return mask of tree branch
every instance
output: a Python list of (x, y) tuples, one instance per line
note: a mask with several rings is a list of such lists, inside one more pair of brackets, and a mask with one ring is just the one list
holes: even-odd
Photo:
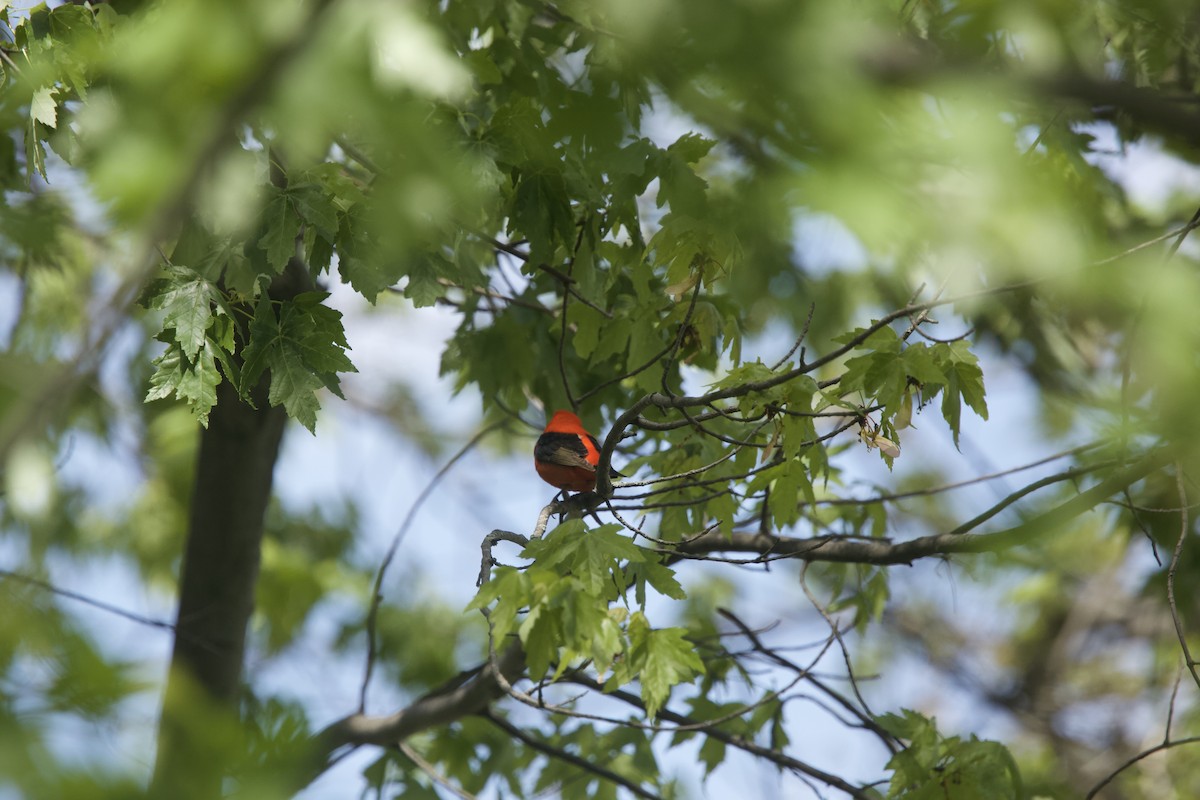
[(486, 719), (509, 735), (548, 757), (558, 759), (609, 782), (621, 786), (635, 795), (650, 800), (657, 800), (658, 796), (644, 789), (636, 783), (604, 767), (592, 763), (561, 748), (558, 748), (541, 741), (504, 719), (489, 713), (483, 713)]
[(326, 770), (337, 757), (337, 751), (348, 746), (371, 745), (392, 746), (419, 732), (455, 721), (470, 715), (483, 713), (491, 702), (505, 694), (500, 678), (508, 684), (519, 678), (525, 667), (523, 647), (518, 643), (513, 643), (499, 655), (494, 664), (490, 662), (462, 674), (446, 685), (428, 693), (405, 708), (387, 716), (371, 716), (361, 713), (351, 714), (333, 723), (312, 738), (313, 749), (308, 772), (302, 779), (305, 786)]
[(1190, 530), (1190, 523), (1184, 475), (1181, 462), (1176, 462), (1176, 486), (1179, 498), (1181, 522), (1180, 533), (1173, 551), (1172, 559), (1168, 568), (1166, 585), (1168, 602), (1172, 620), (1187, 668), (1196, 684), (1200, 687), (1200, 675), (1197, 671), (1197, 663), (1192, 657), (1181, 617), (1179, 613), (1175, 595), (1175, 581), (1184, 543)]
[[(1024, 288), (1041, 281), (1036, 280), (987, 289), (919, 304), (911, 304), (887, 314), (874, 322), (840, 347), (813, 361), (760, 381), (749, 382), (697, 396), (680, 396), (657, 393), (647, 394), (633, 404), (615, 420), (603, 443), (597, 473), (596, 493), (605, 498), (611, 497), (612, 485), (607, 469), (617, 444), (624, 436), (624, 432), (646, 408), (653, 407), (664, 409), (685, 409), (710, 405), (719, 401), (760, 392), (791, 381), (847, 354), (864, 342), (873, 334), (895, 321), (939, 306), (948, 305), (979, 297), (995, 295)], [(836, 378), (828, 383), (837, 383)]]
[(175, 630), (175, 625), (168, 621), (145, 616), (95, 598), (62, 588), (39, 578), (0, 568), (0, 577), (29, 585), (61, 597), (66, 598), (145, 626), (171, 631)]
[[(738, 531), (729, 536), (714, 531), (667, 549), (668, 562), (720, 552), (745, 552), (804, 560), (880, 564), (910, 564), (917, 559), (959, 553), (996, 552), (1019, 546), (1095, 507), (1098, 503), (1171, 462), (1170, 453), (1162, 447), (1064, 503), (1019, 526), (988, 534), (936, 534), (902, 542), (832, 537), (790, 538)], [(333, 723), (313, 738), (314, 755), (307, 782), (325, 770), (341, 748), (366, 744), (389, 746), (425, 729), (447, 724), (468, 715), (482, 713), (524, 673), (524, 652), (519, 643), (512, 643), (492, 662), (462, 674), (458, 679), (390, 715), (373, 717), (358, 712)], [(841, 779), (788, 756), (717, 729), (706, 729), (706, 734), (745, 751), (833, 786), (859, 799), (869, 795)], [(664, 710), (658, 716), (667, 721), (682, 725), (704, 727), (704, 723)], [(604, 688), (588, 676), (573, 674), (565, 679), (600, 691)], [(642, 708), (640, 698), (618, 691), (605, 693)]]
[[(750, 754), (763, 758), (781, 767), (810, 777), (844, 792), (857, 800), (870, 800), (872, 795), (854, 786), (841, 778), (773, 749), (758, 744), (718, 728), (704, 728), (704, 722), (661, 708), (657, 715), (662, 719), (683, 726), (703, 728), (704, 734)], [(618, 699), (645, 712), (645, 707), (640, 698), (622, 690), (606, 690), (603, 685), (591, 677), (577, 673), (564, 678), (569, 682), (590, 688), (607, 696)]]
[(671, 556), (669, 561), (721, 552), (742, 552), (815, 561), (874, 564), (909, 564), (922, 558), (964, 553), (1000, 552), (1029, 542), (1093, 508), (1107, 498), (1170, 463), (1170, 454), (1165, 448), (1153, 452), (1058, 506), (1026, 522), (1011, 528), (986, 534), (940, 533), (900, 542), (878, 539), (854, 539), (830, 536), (803, 538), (780, 537), (757, 532), (735, 532), (728, 536), (719, 532), (712, 532), (663, 550)]
[(1179, 746), (1200, 743), (1200, 735), (1176, 740), (1167, 740), (1140, 752), (1125, 761), (1116, 769), (1090, 789), (1084, 800), (1092, 800), (1099, 792), (1122, 772), (1149, 756), (1161, 751)]
[(464, 790), (440, 772), (414, 748), (405, 742), (401, 742), (396, 746), (401, 752), (435, 783), (442, 786), (448, 791), (463, 800), (476, 800), (476, 796)]

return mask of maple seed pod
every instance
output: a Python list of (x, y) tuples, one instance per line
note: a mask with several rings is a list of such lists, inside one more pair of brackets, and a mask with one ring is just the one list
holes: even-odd
[(874, 437), (874, 444), (880, 449), (881, 453), (890, 458), (897, 458), (900, 454), (900, 448), (898, 444), (882, 436), (876, 434)]
[(891, 459), (897, 458), (900, 454), (900, 448), (898, 444), (880, 434), (875, 430), (871, 429), (870, 424), (862, 424), (860, 428), (860, 438), (869, 449), (878, 448), (882, 454)]

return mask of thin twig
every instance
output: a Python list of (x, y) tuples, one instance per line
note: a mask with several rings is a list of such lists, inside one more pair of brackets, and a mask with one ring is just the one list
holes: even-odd
[(1190, 529), (1186, 490), (1184, 483), (1182, 462), (1175, 462), (1176, 484), (1181, 506), (1181, 519), (1180, 534), (1174, 549), (1171, 562), (1167, 572), (1167, 596), (1172, 619), (1185, 661), (1186, 666), (1199, 688), (1200, 686), (1200, 674), (1197, 673), (1196, 664), (1190, 653), (1182, 621), (1175, 599), (1175, 579), (1185, 540)]
[(674, 347), (673, 343), (668, 345), (648, 359), (645, 363), (599, 384), (578, 397), (577, 402), (582, 403), (603, 389), (637, 375), (654, 365)]
[[(815, 313), (816, 303), (811, 303), (807, 317), (799, 335), (789, 351), (782, 357), (778, 360), (772, 368), (772, 371), (778, 370), (785, 363), (789, 361), (796, 350), (800, 348), (808, 333)], [(803, 354), (801, 357), (801, 365), (803, 365)]]
[(1048, 123), (1040, 128), (1036, 137), (1022, 155), (1027, 156), (1034, 152), (1041, 143), (1049, 130), (1063, 113), (1063, 109), (1059, 108)]
[(171, 631), (175, 630), (175, 625), (164, 620), (152, 618), (135, 613), (103, 601), (70, 590), (64, 589), (44, 580), (5, 569), (0, 568), (0, 576), (38, 588), (58, 596), (75, 601), (139, 624), (164, 630)]
[[(781, 767), (812, 778), (842, 791), (857, 800), (870, 800), (873, 796), (835, 775), (826, 772), (777, 750), (763, 746), (719, 728), (705, 729), (705, 735), (741, 750), (763, 758)], [(640, 698), (623, 690), (606, 690), (604, 686), (588, 676), (575, 675), (565, 678), (570, 682), (585, 686), (626, 703), (645, 712), (646, 708)], [(663, 719), (675, 723), (682, 729), (691, 729), (704, 725), (684, 715), (665, 709), (659, 709), (658, 716)]]
[(0, 49), (0, 59), (7, 63), (16, 75), (23, 75), (22, 71), (19, 66), (15, 63), (4, 49)]
[(855, 697), (866, 714), (874, 716), (861, 692), (855, 675), (848, 648), (843, 638), (838, 624), (831, 616), (827, 610), (819, 601), (806, 582), (806, 574), (812, 562), (806, 562), (801, 570), (799, 580), (802, 589), (810, 602), (830, 628), (832, 635), (837, 641), (843, 656), (849, 682)]
[[(1185, 225), (1167, 232), (1143, 242), (1115, 255), (1093, 262), (1093, 266), (1099, 266), (1119, 260), (1139, 251), (1172, 238), (1178, 237), (1178, 242), (1182, 243), (1182, 238), (1190, 231), (1200, 226), (1200, 211), (1193, 219)], [(1171, 254), (1180, 246), (1177, 244), (1172, 247)]]
[(678, 354), (695, 309), (700, 291), (703, 284), (703, 274), (697, 274), (696, 283), (692, 291), (688, 307), (671, 344), (668, 349), (666, 360), (663, 365), (660, 388), (667, 394), (673, 394), (668, 384), (670, 370)]
[(764, 644), (755, 631), (728, 609), (718, 608), (717, 613), (733, 623), (750, 642), (755, 651), (780, 666), (798, 673), (803, 673), (808, 680), (835, 699), (858, 720), (861, 725), (875, 734), (894, 755), (898, 750), (895, 738), (875, 722), (871, 714), (853, 706), (850, 701), (825, 686), (812, 674), (812, 669), (836, 639), (833, 635), (827, 637), (818, 655), (812, 662), (811, 667), (801, 667)]
[[(570, 282), (564, 282), (560, 316), (560, 333), (557, 352), (558, 365), (565, 394), (572, 410), (578, 412), (578, 403), (571, 391), (565, 365), (565, 343), (568, 331), (568, 300), (572, 293)], [(567, 265), (567, 277), (573, 282), (573, 270), (587, 227), (585, 223), (581, 222), (572, 254)]]
[(873, 496), (859, 499), (853, 498), (816, 499), (815, 505), (839, 506), (844, 505), (862, 505), (889, 502), (932, 495), (954, 490), (1001, 478), (1016, 473), (1034, 468), (1068, 456), (1077, 455), (1100, 446), (1100, 443), (1091, 443), (1063, 451), (1022, 465), (960, 481), (912, 491)]
[(667, 725), (642, 722), (579, 711), (561, 704), (548, 703), (542, 698), (515, 688), (509, 681), (498, 681), (507, 695), (521, 703), (537, 710), (579, 719), (633, 728), (655, 733), (706, 732), (724, 723), (753, 712), (760, 707), (774, 701), (797, 684), (804, 676), (800, 675), (780, 690), (768, 692), (757, 701), (740, 706), (714, 719)]
[(475, 795), (463, 789), (437, 770), (435, 766), (428, 761), (408, 743), (402, 741), (397, 744), (397, 748), (434, 782), (463, 800), (477, 800)]
[(1093, 787), (1084, 798), (1090, 800), (1096, 796), (1099, 792), (1122, 772), (1147, 757), (1161, 751), (1175, 747), (1200, 742), (1200, 736), (1194, 736), (1172, 741), (1160, 743), (1141, 752), (1128, 759)]
[(639, 797), (656, 800), (659, 796), (650, 792), (634, 782), (606, 768), (575, 755), (561, 748), (555, 747), (534, 737), (506, 720), (489, 712), (485, 712), (482, 716), (505, 733), (529, 747), (551, 758), (560, 760), (602, 779), (622, 787)]
[(1168, 705), (1168, 710), (1166, 722), (1164, 726), (1164, 735), (1163, 742), (1166, 743), (1170, 741), (1171, 728), (1173, 723), (1178, 693), (1182, 680), (1183, 665), (1181, 663), (1177, 669)]
[(378, 613), (383, 600), (382, 584), (387, 571), (395, 556), (399, 547), (421, 507), (453, 466), (490, 433), (506, 425), (508, 421), (500, 421), (484, 427), (462, 446), (431, 479), (416, 499), (393, 538), (375, 576), (372, 597), (366, 621), (367, 653), (363, 679), (360, 687), (358, 711), (364, 713), (368, 690), (377, 657), (376, 629)]
[(933, 336), (922, 329), (919, 328), (914, 331), (917, 335), (930, 342), (938, 344), (951, 344), (955, 342), (965, 340), (976, 332), (974, 328), (969, 328), (962, 333), (952, 337), (942, 338)]
[[(457, 289), (464, 292), (470, 292), (480, 297), (492, 300), (499, 300), (509, 304), (529, 309), (544, 314), (554, 316), (556, 312), (552, 309), (538, 303), (513, 296), (503, 294), (487, 288), (477, 286), (473, 287), (464, 287), (446, 278), (438, 278), (437, 283), (443, 287)], [(403, 294), (403, 289), (389, 287), (388, 291), (392, 293)], [(493, 314), (499, 313), (499, 309), (489, 305), (487, 310)]]
[[(772, 460), (739, 474), (693, 480), (681, 486), (670, 486), (637, 495), (622, 496), (622, 499), (635, 499), (687, 489), (696, 488), (711, 484), (722, 483), (744, 479), (776, 467), (784, 462), (778, 453)], [(681, 473), (655, 478), (622, 481), (618, 484), (614, 484), (614, 488), (631, 488), (651, 485), (693, 476), (706, 471), (732, 457), (736, 453), (730, 452), (716, 462)], [(813, 440), (806, 440), (800, 444), (800, 448), (805, 448), (836, 437), (858, 423), (851, 417), (847, 422)]]
[[(579, 293), (573, 286), (577, 282), (574, 278), (558, 269), (546, 264), (539, 264), (536, 268), (556, 278), (564, 285), (564, 289), (570, 293), (575, 299), (609, 319), (613, 319), (613, 313), (599, 306)], [(527, 263), (529, 262), (529, 254), (521, 250), (513, 244), (503, 242), (488, 235), (476, 232), (475, 235), (496, 249)]]
[[(907, 341), (911, 335), (928, 316), (929, 309), (923, 309), (914, 320), (911, 316), (910, 319), (910, 325), (901, 338), (903, 341)], [(926, 285), (923, 281), (910, 297), (907, 305), (912, 305), (924, 290)], [(939, 298), (944, 290), (946, 282), (944, 280), (942, 286), (936, 293), (934, 299)]]
[(1098, 470), (1114, 466), (1119, 463), (1116, 459), (1073, 468), (1044, 478), (1029, 484), (1013, 492), (994, 505), (978, 515), (958, 526), (948, 533), (953, 535), (967, 533), (1028, 494), (1050, 485), (1085, 475)]
[(1170, 247), (1165, 257), (1169, 259), (1177, 252), (1190, 231), (1200, 225), (1200, 208), (1197, 209), (1190, 221), (1182, 229)]

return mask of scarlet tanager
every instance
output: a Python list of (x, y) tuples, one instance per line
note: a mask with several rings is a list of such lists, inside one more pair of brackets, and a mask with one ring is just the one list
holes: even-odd
[[(593, 491), (596, 483), (596, 470), (600, 457), (600, 446), (596, 439), (583, 427), (579, 418), (569, 411), (561, 410), (555, 412), (535, 444), (534, 453), (535, 468), (542, 479), (558, 489), (579, 492)], [(622, 476), (610, 467), (610, 476), (615, 478)]]

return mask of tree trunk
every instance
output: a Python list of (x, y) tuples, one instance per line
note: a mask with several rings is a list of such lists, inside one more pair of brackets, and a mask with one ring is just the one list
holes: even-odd
[(227, 381), (218, 386), (218, 401), (201, 437), (180, 586), (180, 597), (172, 661), (165, 691), (151, 794), (158, 798), (218, 798), (230, 760), (239, 752), (237, 714), (247, 624), (253, 609), (265, 512), (271, 492), (273, 470), (286, 420), (285, 409), (268, 405), (269, 375), (265, 375), (253, 393), (256, 409), (244, 404)]

